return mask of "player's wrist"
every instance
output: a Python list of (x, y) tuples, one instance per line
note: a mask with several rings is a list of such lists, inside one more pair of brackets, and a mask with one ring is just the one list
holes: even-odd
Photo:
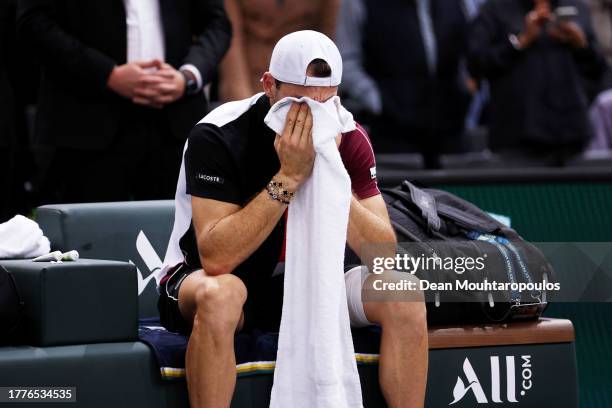
[(294, 191), (291, 191), (288, 185), (282, 181), (275, 177), (266, 185), (266, 190), (271, 199), (272, 199), (286, 205), (289, 205), (294, 196)]
[(285, 173), (281, 170), (271, 180), (282, 183), (286, 190), (292, 194), (296, 192), (300, 188), (302, 181), (295, 177), (290, 176)]

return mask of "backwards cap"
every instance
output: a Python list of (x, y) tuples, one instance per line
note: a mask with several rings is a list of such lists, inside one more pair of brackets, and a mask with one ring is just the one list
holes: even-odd
[[(342, 71), (342, 60), (339, 50), (331, 39), (320, 32), (309, 30), (304, 30), (287, 34), (278, 41), (273, 50), (270, 62), (269, 71), (274, 78), (282, 82), (305, 86), (337, 86), (341, 83)], [(331, 69), (331, 76), (322, 78), (307, 76), (307, 67), (315, 59), (325, 60)]]

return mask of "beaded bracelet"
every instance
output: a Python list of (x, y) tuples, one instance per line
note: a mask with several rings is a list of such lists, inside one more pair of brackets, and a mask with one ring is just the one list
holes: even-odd
[(278, 182), (273, 180), (268, 183), (266, 187), (268, 193), (272, 199), (281, 202), (285, 204), (290, 204), (290, 200), (293, 198), (294, 194), (283, 188), (282, 182)]

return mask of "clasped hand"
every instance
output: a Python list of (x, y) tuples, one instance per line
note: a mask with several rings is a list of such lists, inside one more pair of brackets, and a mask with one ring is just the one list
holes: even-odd
[(185, 91), (185, 80), (182, 74), (172, 66), (160, 60), (154, 60), (150, 61), (142, 61), (132, 62), (117, 66), (113, 70), (108, 80), (108, 87), (118, 94), (126, 98), (130, 99), (133, 103), (160, 109), (165, 105), (173, 102), (182, 97)]

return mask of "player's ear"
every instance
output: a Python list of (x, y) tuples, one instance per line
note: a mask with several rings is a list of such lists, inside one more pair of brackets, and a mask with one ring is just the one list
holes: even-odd
[(264, 92), (270, 99), (274, 99), (275, 95), (276, 87), (276, 81), (269, 72), (265, 72), (262, 77), (261, 80)]

